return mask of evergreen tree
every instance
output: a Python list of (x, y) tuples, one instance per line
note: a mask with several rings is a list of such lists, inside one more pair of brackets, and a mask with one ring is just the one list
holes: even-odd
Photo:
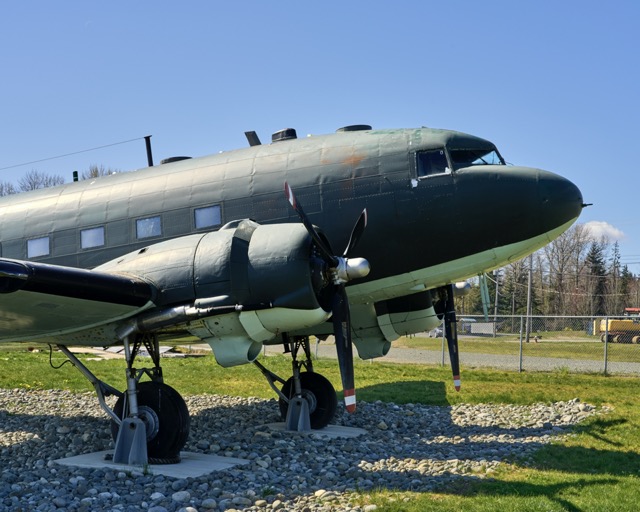
[(633, 286), (634, 278), (633, 274), (629, 270), (627, 265), (624, 265), (621, 272), (619, 293), (620, 299), (620, 314), (624, 313), (623, 312), (624, 308), (631, 307), (640, 307), (639, 305), (633, 304), (633, 300), (631, 298), (631, 291)]
[(605, 298), (606, 290), (605, 241), (594, 241), (591, 245), (586, 258), (586, 265), (588, 273), (587, 278), (587, 290), (589, 302), (589, 314), (593, 316), (607, 315)]
[(613, 315), (622, 314), (622, 308), (621, 292), (620, 288), (621, 284), (621, 269), (619, 245), (617, 241), (613, 245), (607, 279), (607, 291), (608, 293), (607, 308), (608, 313)]

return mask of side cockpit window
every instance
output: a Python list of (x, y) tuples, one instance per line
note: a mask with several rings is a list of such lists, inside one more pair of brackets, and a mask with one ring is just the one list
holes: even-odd
[(505, 165), (505, 162), (495, 148), (477, 149), (457, 149), (449, 148), (449, 152), (452, 162), (454, 170), (479, 165)]
[(435, 149), (437, 150), (421, 151), (416, 153), (416, 165), (418, 178), (439, 174), (449, 173), (450, 171), (449, 166), (444, 149)]

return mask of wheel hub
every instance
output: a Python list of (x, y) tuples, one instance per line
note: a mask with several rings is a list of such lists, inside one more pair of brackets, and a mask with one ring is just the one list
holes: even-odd
[(306, 400), (308, 404), (309, 408), (309, 414), (313, 413), (316, 409), (318, 404), (317, 399), (314, 393), (306, 389), (302, 389), (302, 398)]
[(146, 432), (146, 436), (147, 442), (155, 438), (159, 431), (160, 423), (159, 418), (156, 412), (151, 408), (147, 406), (143, 405), (138, 407), (138, 416), (142, 421), (144, 423)]

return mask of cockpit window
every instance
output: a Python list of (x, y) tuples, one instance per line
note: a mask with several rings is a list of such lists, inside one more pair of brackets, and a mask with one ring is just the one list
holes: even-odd
[(416, 152), (416, 160), (417, 174), (418, 178), (433, 175), (446, 173), (450, 172), (449, 166), (444, 149), (438, 149), (436, 150)]
[(453, 166), (455, 170), (476, 165), (505, 165), (505, 162), (495, 149), (456, 149), (450, 148), (449, 151)]

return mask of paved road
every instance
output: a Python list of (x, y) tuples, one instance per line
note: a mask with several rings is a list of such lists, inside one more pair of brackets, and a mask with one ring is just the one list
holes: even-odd
[[(518, 371), (519, 369), (531, 371), (549, 371), (566, 369), (571, 372), (590, 373), (604, 373), (604, 361), (593, 360), (524, 356), (521, 369), (518, 355), (501, 355), (467, 352), (461, 352), (460, 357), (461, 367), (484, 367)], [(414, 363), (425, 364), (442, 364), (443, 360), (441, 351), (426, 350), (401, 347), (392, 347), (387, 356), (372, 360), (382, 362)], [(640, 374), (640, 363), (624, 362), (609, 362), (607, 368), (607, 374)], [(324, 341), (318, 345), (312, 344), (312, 351), (320, 357), (326, 357), (335, 358), (335, 348), (333, 344)], [(282, 353), (282, 346), (270, 346), (265, 348), (266, 355)], [(444, 363), (448, 365), (449, 361), (448, 353), (445, 351)]]

